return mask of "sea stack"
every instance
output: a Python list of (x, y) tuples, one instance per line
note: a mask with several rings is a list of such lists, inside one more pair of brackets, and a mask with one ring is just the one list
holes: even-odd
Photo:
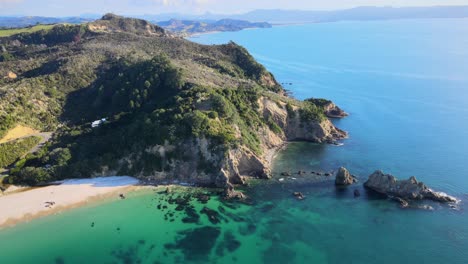
[(365, 187), (379, 193), (384, 194), (391, 197), (397, 197), (406, 200), (431, 200), (441, 202), (456, 202), (457, 200), (453, 197), (441, 192), (436, 192), (429, 188), (422, 182), (418, 182), (414, 175), (407, 180), (399, 180), (391, 174), (384, 174), (380, 169), (369, 176), (369, 178), (364, 184)]
[(340, 167), (336, 175), (335, 184), (335, 185), (340, 186), (345, 186), (353, 184), (356, 180), (345, 167)]

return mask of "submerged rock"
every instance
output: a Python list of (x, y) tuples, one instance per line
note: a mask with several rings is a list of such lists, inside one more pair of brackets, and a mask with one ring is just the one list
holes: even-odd
[(361, 196), (359, 195), (361, 195), (359, 190), (357, 189), (355, 189), (353, 193), (354, 193), (354, 197), (356, 198)]
[(399, 197), (392, 197), (393, 200), (399, 203), (401, 208), (407, 208), (409, 207), (409, 203), (405, 200)]
[(407, 180), (399, 180), (395, 177), (389, 174), (385, 174), (379, 170), (370, 175), (368, 180), (364, 184), (365, 187), (379, 193), (403, 199), (404, 200), (425, 200), (423, 199), (431, 200), (439, 202), (456, 202), (457, 200), (453, 197), (441, 192), (436, 192), (429, 188), (422, 182), (418, 182), (414, 175)]
[(205, 207), (201, 210), (201, 213), (206, 214), (209, 220), (212, 224), (216, 224), (220, 223), (220, 214), (215, 210)]
[(302, 200), (306, 197), (300, 192), (294, 192), (293, 195), (294, 196), (299, 200)]
[(217, 227), (206, 226), (202, 227), (179, 232), (180, 237), (176, 239), (175, 243), (169, 243), (164, 245), (167, 250), (179, 250), (183, 253), (185, 260), (190, 261), (205, 261), (216, 244), (216, 242), (221, 233), (221, 229)]
[(350, 185), (356, 182), (357, 181), (349, 172), (346, 168), (342, 167), (340, 167), (336, 175), (335, 184), (335, 185), (342, 186)]
[(223, 192), (222, 196), (226, 199), (230, 200), (233, 199), (242, 200), (246, 199), (246, 197), (242, 192), (238, 191), (235, 190), (232, 184), (228, 183)]

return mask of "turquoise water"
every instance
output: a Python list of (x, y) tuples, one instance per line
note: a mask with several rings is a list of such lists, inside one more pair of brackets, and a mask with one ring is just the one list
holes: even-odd
[[(210, 194), (207, 204), (197, 201), (198, 194), (180, 200), (187, 189), (176, 190), (168, 195), (152, 189), (129, 194), (126, 200), (116, 198), (61, 214), (43, 218), (0, 231), (1, 263), (267, 263), (468, 263), (468, 216), (465, 211), (468, 198), (468, 74), (468, 20), (415, 20), (372, 22), (349, 22), (293, 26), (206, 35), (193, 39), (202, 43), (223, 43), (232, 40), (243, 45), (276, 76), (279, 82), (293, 83), (285, 86), (296, 98), (322, 97), (331, 99), (351, 114), (348, 118), (334, 122), (351, 134), (341, 147), (303, 143), (293, 143), (277, 157), (274, 166), (275, 180), (255, 182), (246, 191), (251, 198), (248, 204), (226, 204), (207, 190), (191, 190)], [(377, 168), (407, 179), (412, 174), (435, 189), (457, 196), (462, 202), (458, 211), (432, 202), (433, 211), (398, 208), (394, 203), (368, 193), (358, 184), (347, 189), (336, 189), (331, 179), (308, 174), (279, 181), (281, 171), (333, 171), (343, 164), (362, 181)], [(290, 194), (295, 191), (301, 191), (307, 198), (300, 202)], [(202, 211), (205, 206), (215, 216), (210, 220)], [(362, 195), (358, 199), (353, 197), (353, 189), (359, 189)]]

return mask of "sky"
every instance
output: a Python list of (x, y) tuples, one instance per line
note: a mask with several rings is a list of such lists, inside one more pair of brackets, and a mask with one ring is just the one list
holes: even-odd
[(397, 7), (406, 6), (460, 5), (468, 5), (468, 0), (0, 0), (0, 15), (5, 16), (14, 16), (19, 15), (34, 16), (77, 16), (83, 14), (101, 14), (109, 12), (125, 15), (136, 15), (170, 13), (199, 14), (209, 12), (223, 14), (233, 14), (246, 12), (257, 9), (286, 9), (309, 10), (332, 10), (350, 8), (360, 6), (393, 6)]

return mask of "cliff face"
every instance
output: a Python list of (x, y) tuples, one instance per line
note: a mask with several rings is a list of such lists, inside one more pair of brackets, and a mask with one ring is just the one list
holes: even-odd
[[(259, 103), (264, 107), (261, 110), (266, 119), (270, 118), (284, 131), (280, 136), (283, 141), (307, 141), (319, 143), (333, 143), (337, 140), (343, 139), (347, 137), (347, 133), (335, 127), (328, 119), (324, 118), (320, 120), (308, 120), (304, 121), (301, 111), (301, 106), (292, 106), (292, 111), (288, 111), (286, 102), (288, 98), (284, 98), (284, 101), (276, 102), (264, 96)], [(328, 110), (327, 109), (323, 109), (324, 113)]]
[[(281, 101), (275, 102), (267, 97), (263, 97), (258, 100), (259, 104), (258, 112), (267, 120), (274, 120), (275, 124), (282, 130), (278, 133), (266, 126), (257, 131), (257, 135), (260, 140), (260, 153), (256, 153), (244, 145), (226, 150), (213, 148), (214, 142), (206, 138), (198, 138), (193, 141), (183, 143), (178, 146), (171, 145), (147, 147), (146, 152), (157, 153), (164, 157), (173, 151), (184, 150), (185, 160), (166, 160), (168, 166), (166, 170), (160, 171), (140, 172), (136, 175), (145, 182), (153, 184), (183, 183), (207, 186), (225, 187), (232, 185), (245, 184), (247, 179), (251, 177), (267, 179), (271, 177), (271, 164), (273, 156), (279, 148), (289, 141), (306, 141), (320, 143), (332, 143), (347, 137), (347, 133), (337, 128), (327, 119), (315, 122), (302, 122), (298, 106), (291, 114), (286, 109), (286, 103)], [(115, 171), (106, 171), (98, 175), (115, 175)], [(285, 100), (292, 100), (286, 97), (279, 97)], [(138, 159), (136, 157), (132, 157), (128, 160)], [(239, 133), (237, 137), (242, 137)]]
[[(285, 96), (284, 91), (272, 75), (250, 55), (246, 49), (234, 43), (205, 46), (170, 36), (162, 29), (145, 21), (107, 15), (100, 20), (80, 26), (58, 26), (46, 31), (18, 35), (0, 40), (8, 60), (0, 61), (0, 73), (15, 72), (16, 78), (0, 78), (0, 134), (19, 123), (41, 130), (54, 131), (54, 137), (42, 151), (18, 161), (9, 178), (12, 183), (36, 184), (71, 177), (87, 177), (101, 175), (134, 175), (149, 183), (170, 183), (174, 182), (225, 187), (244, 183), (246, 177), (268, 178), (270, 174), (270, 163), (275, 150), (286, 142), (298, 140), (329, 144), (346, 137), (346, 133), (335, 127), (326, 117), (327, 113), (338, 109), (329, 101), (315, 99), (300, 101)], [(103, 119), (107, 120), (97, 127), (92, 127), (91, 122)]]

